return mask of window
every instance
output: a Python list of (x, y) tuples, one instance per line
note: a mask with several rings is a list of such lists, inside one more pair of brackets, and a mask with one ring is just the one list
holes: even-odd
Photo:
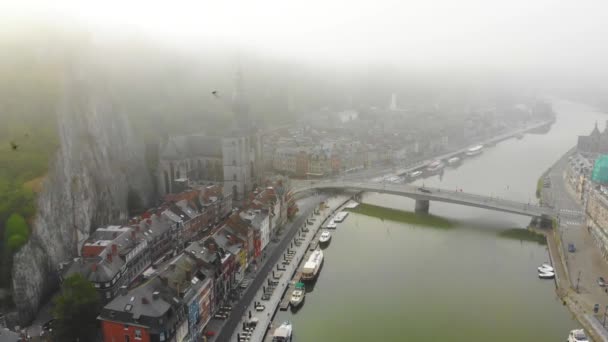
[(130, 342), (130, 337), (127, 335), (125, 335), (125, 342)]
[(165, 333), (163, 332), (162, 331), (159, 335), (159, 341), (165, 341)]
[(142, 339), (142, 333), (141, 329), (135, 329), (135, 339)]
[(110, 299), (111, 297), (111, 292), (109, 291), (107, 292), (106, 293), (106, 299)]
[(96, 283), (94, 284), (95, 288), (99, 288), (102, 286), (98, 283)]

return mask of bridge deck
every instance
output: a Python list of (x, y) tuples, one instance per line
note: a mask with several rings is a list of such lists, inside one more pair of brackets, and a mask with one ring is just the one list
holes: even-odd
[(404, 196), (417, 200), (424, 200), (445, 202), (476, 207), (528, 216), (540, 216), (555, 217), (557, 214), (553, 208), (482, 195), (468, 193), (460, 191), (450, 190), (438, 188), (424, 188), (427, 192), (420, 191), (420, 187), (407, 184), (390, 184), (366, 182), (356, 182), (313, 182), (309, 185), (296, 189), (295, 192), (310, 190), (333, 189), (349, 189), (358, 191), (386, 193)]

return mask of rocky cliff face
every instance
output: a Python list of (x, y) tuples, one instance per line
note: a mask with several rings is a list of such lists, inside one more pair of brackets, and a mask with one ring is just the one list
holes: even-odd
[(60, 263), (76, 256), (81, 243), (99, 226), (110, 223), (123, 223), (127, 218), (127, 200), (129, 192), (139, 197), (142, 204), (148, 205), (153, 195), (153, 186), (144, 161), (144, 146), (132, 133), (127, 117), (112, 102), (112, 97), (108, 91), (93, 89), (84, 82), (71, 80), (66, 86), (58, 115), (58, 130), (60, 137), (60, 146), (38, 199), (38, 211), (29, 241), (14, 257), (12, 280), (14, 298), (22, 323), (29, 322), (45, 298), (58, 286), (57, 270)]

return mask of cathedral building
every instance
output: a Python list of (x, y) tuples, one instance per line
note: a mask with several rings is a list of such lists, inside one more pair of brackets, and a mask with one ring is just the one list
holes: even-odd
[(598, 128), (597, 121), (594, 128), (590, 135), (586, 136), (578, 136), (577, 150), (579, 153), (585, 155), (589, 157), (594, 157), (600, 154), (608, 154), (608, 120), (606, 126), (602, 133)]
[(235, 90), (231, 102), (234, 115), (234, 123), (229, 133), (223, 136), (213, 136), (200, 134), (170, 137), (159, 149), (159, 167), (158, 182), (161, 195), (183, 191), (184, 184), (198, 183), (203, 184), (223, 184), (225, 195), (231, 195), (234, 202), (238, 203), (261, 182), (262, 171), (262, 143), (261, 133), (252, 123), (249, 116), (249, 109), (243, 89), (241, 71), (237, 73)]

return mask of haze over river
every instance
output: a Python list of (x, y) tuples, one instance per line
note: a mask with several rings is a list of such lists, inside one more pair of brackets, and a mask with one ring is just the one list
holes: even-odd
[[(353, 212), (334, 232), (331, 243), (325, 250), (325, 262), (314, 288), (308, 287), (304, 305), (296, 312), (277, 312), (277, 321), (290, 320), (294, 323), (294, 342), (374, 341), (565, 341), (569, 330), (579, 326), (567, 309), (556, 297), (553, 280), (540, 280), (535, 267), (548, 260), (547, 247), (514, 228), (526, 228), (529, 218), (498, 212), (431, 201), (429, 213), (449, 220), (454, 226), (442, 228), (389, 220)], [(583, 105), (559, 101), (554, 101), (557, 120), (548, 133), (540, 135), (528, 134), (521, 140), (511, 139), (486, 148), (482, 154), (465, 160), (458, 168), (447, 167), (442, 177), (434, 176), (415, 183), (496, 196), (525, 202), (536, 201), (535, 194), (537, 178), (576, 143), (577, 135), (589, 133), (597, 119), (602, 130), (608, 117)], [(414, 201), (403, 197), (375, 194), (364, 194), (363, 202), (413, 212)]]

